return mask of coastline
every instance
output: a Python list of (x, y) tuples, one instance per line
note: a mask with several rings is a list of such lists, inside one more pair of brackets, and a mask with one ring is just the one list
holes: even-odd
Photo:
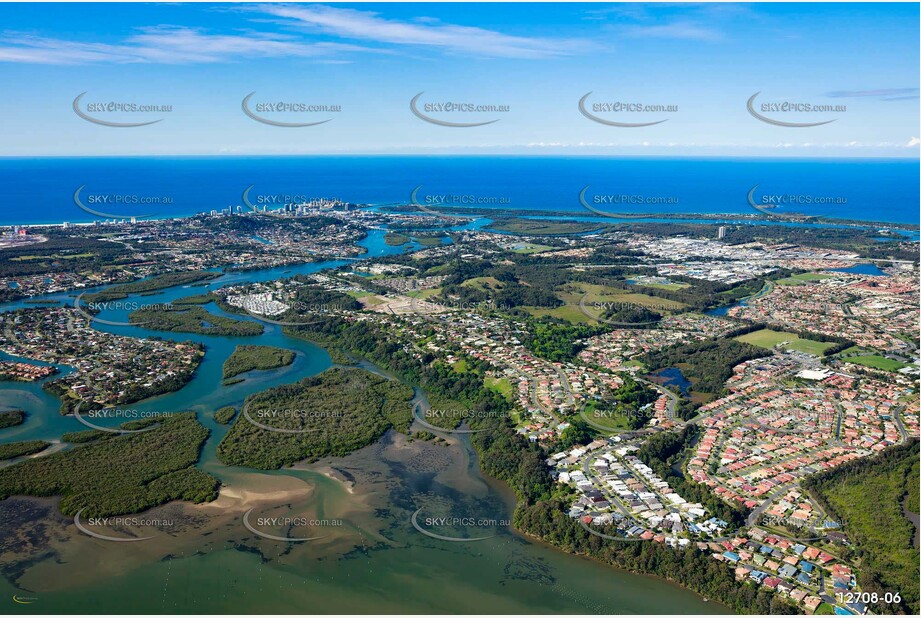
[[(764, 215), (734, 212), (712, 213), (691, 213), (657, 212), (644, 213), (640, 216), (627, 218), (610, 217), (579, 211), (520, 209), (510, 208), (506, 210), (487, 208), (457, 207), (435, 207), (428, 207), (444, 216), (461, 215), (494, 220), (504, 218), (530, 218), (579, 220), (605, 222), (609, 225), (627, 225), (633, 222), (647, 223), (659, 220), (694, 223), (699, 225), (732, 224), (785, 225), (811, 225), (904, 230), (912, 232), (921, 232), (921, 223), (900, 222), (808, 216), (798, 216), (772, 217)], [(76, 221), (0, 223), (0, 228), (15, 226), (42, 229), (51, 229), (71, 227), (99, 227), (129, 224), (130, 216), (122, 219), (100, 219), (93, 221)], [(421, 211), (411, 203), (394, 207), (391, 203), (365, 204), (366, 208), (379, 209), (383, 212), (395, 214), (418, 215)], [(138, 219), (133, 225), (158, 222), (179, 221), (201, 216), (212, 216), (205, 212)], [(262, 214), (258, 213), (239, 213), (244, 214)]]

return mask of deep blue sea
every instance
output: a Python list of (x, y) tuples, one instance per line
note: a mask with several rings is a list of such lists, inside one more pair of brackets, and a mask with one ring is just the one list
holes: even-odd
[(250, 186), (249, 203), (270, 208), (292, 201), (323, 197), (368, 204), (408, 203), (414, 188), (419, 203), (437, 204), (443, 196), (448, 203), (514, 210), (568, 211), (580, 216), (592, 215), (580, 205), (579, 192), (598, 211), (616, 213), (712, 213), (757, 214), (748, 201), (750, 191), (757, 204), (771, 206), (774, 212), (794, 211), (816, 216), (919, 224), (919, 162), (915, 160), (691, 159), (580, 157), (449, 156), (302, 156), (290, 157), (5, 158), (0, 158), (0, 178), (3, 194), (0, 225), (95, 221), (100, 219), (76, 207), (73, 194), (80, 188), (80, 202), (99, 212), (121, 216), (179, 216), (243, 205), (243, 191)]

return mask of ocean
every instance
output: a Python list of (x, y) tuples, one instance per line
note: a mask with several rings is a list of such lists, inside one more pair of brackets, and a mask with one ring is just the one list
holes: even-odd
[(244, 206), (243, 192), (249, 187), (248, 202), (262, 209), (315, 198), (334, 198), (362, 204), (408, 204), (415, 189), (417, 202), (431, 206), (443, 203), (509, 211), (536, 210), (591, 215), (580, 203), (580, 191), (593, 208), (603, 213), (706, 213), (759, 214), (749, 203), (749, 197), (778, 213), (793, 211), (811, 215), (918, 225), (919, 221), (919, 162), (914, 159), (714, 159), (490, 156), (308, 156), (220, 157), (54, 158), (0, 158), (0, 180), (4, 196), (0, 212), (0, 225), (92, 222), (101, 219), (77, 207), (74, 197), (91, 210), (121, 217), (174, 217)]

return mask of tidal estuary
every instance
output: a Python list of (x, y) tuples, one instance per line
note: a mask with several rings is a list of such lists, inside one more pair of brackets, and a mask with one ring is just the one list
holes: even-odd
[[(729, 613), (725, 608), (657, 578), (629, 574), (519, 537), (510, 527), (515, 498), (506, 487), (479, 474), (476, 455), (465, 437), (452, 436), (444, 443), (413, 440), (391, 431), (378, 442), (350, 455), (274, 472), (228, 467), (216, 460), (215, 448), (229, 428), (216, 423), (211, 414), (222, 405), (240, 405), (248, 395), (319, 373), (333, 365), (324, 349), (282, 334), (281, 327), (269, 324), (259, 337), (226, 337), (150, 331), (140, 327), (94, 323), (94, 327), (122, 335), (196, 341), (206, 345), (206, 354), (192, 381), (179, 391), (128, 406), (144, 413), (192, 410), (211, 432), (198, 466), (222, 481), (221, 495), (216, 502), (197, 505), (173, 502), (140, 515), (160, 523), (128, 531), (153, 538), (139, 542), (113, 542), (87, 536), (57, 509), (57, 499), (12, 497), (0, 503), (0, 581), (9, 612), (28, 613), (588, 613)], [(73, 417), (59, 414), (60, 402), (35, 383), (1, 382), (0, 409), (24, 409), (29, 413), (25, 425), (3, 430), (2, 442), (41, 439), (58, 442), (62, 433), (86, 429)], [(283, 347), (297, 352), (294, 363), (281, 369), (248, 372), (240, 384), (221, 385), (222, 364), (237, 345), (250, 343)], [(450, 535), (449, 527), (439, 526), (436, 516), (454, 513), (489, 520), (487, 539), (455, 543), (425, 535), (412, 525), (413, 513), (420, 513), (420, 523), (435, 521), (431, 530)], [(339, 266), (344, 262), (326, 262), (281, 269), (229, 273), (209, 283), (210, 288), (248, 281), (262, 281)], [(207, 288), (179, 286), (144, 296), (143, 303), (167, 303)], [(371, 257), (403, 250), (383, 243), (383, 232), (374, 231), (362, 242)], [(320, 538), (303, 542), (278, 541), (255, 533), (243, 523), (246, 517), (267, 535)], [(126, 311), (106, 310), (98, 317), (127, 322)], [(58, 294), (44, 298), (72, 304), (73, 295)], [(35, 305), (8, 303), (0, 311)], [(325, 523), (300, 527), (299, 520)], [(217, 314), (223, 313), (211, 303), (206, 309)], [(111, 534), (125, 536), (116, 526)]]

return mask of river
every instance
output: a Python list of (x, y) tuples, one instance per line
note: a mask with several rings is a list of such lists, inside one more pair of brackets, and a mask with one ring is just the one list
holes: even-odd
[[(141, 327), (95, 324), (98, 328), (122, 335), (199, 341), (206, 346), (206, 356), (191, 382), (179, 391), (124, 407), (144, 411), (194, 410), (211, 432), (198, 466), (222, 480), (222, 494), (216, 503), (201, 505), (174, 503), (147, 512), (177, 522), (149, 542), (112, 543), (83, 535), (56, 508), (56, 498), (11, 498), (0, 502), (1, 591), (30, 603), (16, 606), (20, 613), (261, 613), (729, 613), (725, 608), (657, 578), (630, 574), (521, 538), (508, 526), (515, 500), (508, 488), (480, 474), (473, 449), (465, 437), (450, 437), (447, 443), (421, 442), (390, 431), (382, 440), (351, 455), (273, 472), (226, 467), (216, 459), (215, 447), (228, 429), (212, 421), (212, 411), (227, 404), (239, 405), (250, 394), (319, 373), (332, 365), (329, 355), (316, 345), (283, 335), (280, 327), (269, 324), (259, 337), (224, 337), (148, 331)], [(58, 400), (41, 390), (41, 383), (0, 382), (0, 408), (23, 408), (30, 414), (24, 426), (2, 430), (2, 442), (32, 439), (58, 439), (63, 432), (86, 429), (72, 417), (60, 416)], [(266, 514), (296, 514), (341, 521), (318, 541), (290, 544), (256, 537), (241, 524), (247, 508)], [(449, 542), (425, 536), (412, 527), (410, 516), (419, 509), (431, 514), (461, 513), (492, 517), (495, 536), (474, 542)], [(240, 384), (221, 386), (221, 366), (237, 344), (256, 343), (293, 349), (297, 354), (294, 364), (277, 370), (249, 372)], [(316, 272), (345, 262), (326, 262), (284, 268), (224, 274), (207, 287)], [(166, 303), (207, 288), (179, 286), (143, 296), (143, 303)], [(370, 257), (401, 252), (406, 247), (390, 247), (383, 240), (384, 232), (372, 231), (362, 243)], [(128, 321), (124, 311), (105, 310), (99, 318)], [(72, 304), (72, 295), (60, 294), (45, 298)], [(0, 311), (30, 306), (17, 302), (0, 306)], [(207, 310), (221, 313), (212, 303)]]

